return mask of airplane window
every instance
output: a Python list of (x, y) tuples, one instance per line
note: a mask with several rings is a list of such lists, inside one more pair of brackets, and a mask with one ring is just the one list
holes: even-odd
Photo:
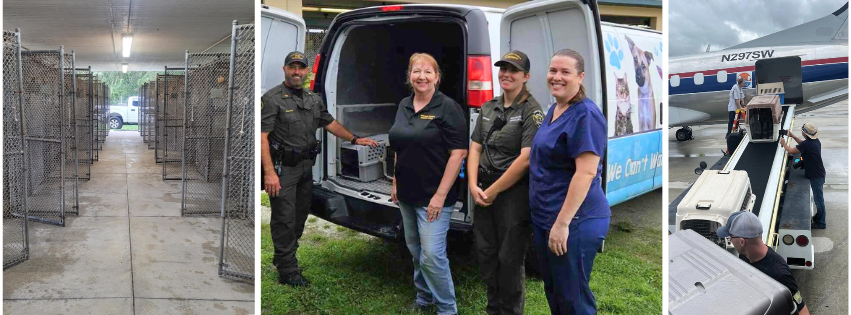
[(704, 82), (704, 75), (701, 73), (696, 73), (693, 78), (695, 86), (696, 85), (702, 85)]
[(670, 79), (670, 83), (671, 87), (678, 87), (680, 84), (680, 79), (679, 75), (672, 75)]
[(726, 71), (724, 70), (722, 70), (717, 73), (717, 80), (719, 83), (723, 83), (727, 81), (727, 77), (728, 75)]

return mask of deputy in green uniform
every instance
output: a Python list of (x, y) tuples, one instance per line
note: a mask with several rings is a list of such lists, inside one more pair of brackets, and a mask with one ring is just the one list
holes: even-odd
[(312, 193), (312, 167), (321, 148), (320, 143), (315, 136), (316, 128), (323, 128), (340, 139), (359, 145), (378, 146), (375, 141), (352, 134), (329, 114), (321, 97), (313, 92), (302, 88), (307, 72), (308, 63), (303, 53), (295, 51), (286, 56), (284, 68), (285, 81), (263, 95), (261, 99), (261, 148), (264, 189), (269, 195), (272, 209), (270, 224), (271, 232), (275, 248), (273, 263), (279, 271), (279, 282), (291, 286), (306, 286), (310, 283), (301, 273), (297, 263), (296, 252), (311, 205)]
[(525, 295), (524, 259), (532, 233), (530, 221), (528, 167), (532, 141), (544, 117), (541, 107), (525, 87), (529, 77), (530, 61), (524, 52), (511, 51), (494, 64), (500, 68), (498, 77), (503, 94), (484, 104), (472, 135), (468, 159), (469, 189), (477, 205), (474, 214), (474, 232), (482, 277), (486, 283), (488, 300), (486, 311), (489, 315), (523, 314)]

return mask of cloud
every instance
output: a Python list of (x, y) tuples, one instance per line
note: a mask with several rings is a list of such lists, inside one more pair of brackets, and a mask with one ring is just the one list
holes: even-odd
[(707, 46), (711, 44), (711, 51), (722, 49), (814, 20), (831, 14), (843, 6), (848, 0), (714, 0), (696, 1), (672, 0), (668, 3), (669, 24), (667, 31), (669, 35), (670, 57), (704, 52)]

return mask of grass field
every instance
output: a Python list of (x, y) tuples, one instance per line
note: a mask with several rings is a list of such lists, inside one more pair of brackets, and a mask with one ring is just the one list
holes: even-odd
[[(262, 224), (261, 263), (262, 312), (272, 314), (408, 314), (404, 310), (413, 300), (412, 267), (404, 246), (353, 231), (311, 216), (298, 253), (299, 263), (305, 274), (314, 284), (310, 287), (297, 289), (277, 284), (278, 273), (271, 265), (273, 247), (267, 221)], [(626, 221), (620, 221), (611, 225), (606, 244), (606, 252), (597, 256), (591, 284), (596, 296), (600, 314), (660, 314), (662, 310), (662, 249), (661, 229), (636, 228)], [(450, 245), (450, 260), (460, 314), (483, 314), (486, 301), (486, 288), (479, 276), (475, 257), (468, 252), (459, 252), (458, 247)], [(527, 277), (526, 314), (549, 314), (541, 280)], [(262, 200), (268, 205), (268, 198), (263, 194)]]

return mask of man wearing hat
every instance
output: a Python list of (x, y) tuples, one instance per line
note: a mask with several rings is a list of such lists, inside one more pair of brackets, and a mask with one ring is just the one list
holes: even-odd
[(729, 238), (734, 247), (739, 254), (739, 258), (783, 285), (789, 290), (797, 307), (797, 312), (792, 314), (809, 315), (809, 312), (798, 289), (795, 279), (784, 258), (762, 242), (762, 225), (758, 217), (751, 212), (739, 211), (732, 214), (728, 219), (726, 225), (719, 228), (716, 233), (721, 238)]
[(503, 94), (483, 104), (471, 138), (468, 160), (469, 189), (477, 205), (474, 214), (474, 231), (481, 275), (487, 286), (487, 302), (486, 313), (490, 315), (523, 315), (525, 299), (524, 259), (532, 233), (530, 221), (528, 167), (532, 141), (545, 116), (539, 104), (525, 87), (529, 77), (530, 61), (525, 53), (515, 50), (506, 54), (493, 65), (500, 68), (498, 75)]
[(785, 138), (781, 138), (781, 143), (789, 154), (796, 154), (800, 153), (805, 171), (805, 175), (810, 181), (817, 212), (813, 218), (812, 229), (826, 229), (825, 214), (825, 207), (823, 193), (823, 186), (825, 182), (826, 173), (821, 156), (821, 145), (818, 136), (818, 128), (809, 122), (803, 125), (801, 131), (805, 141), (797, 137), (791, 132), (787, 134), (799, 144), (793, 148), (787, 145)]
[(352, 134), (329, 114), (321, 96), (303, 88), (308, 65), (305, 55), (297, 50), (287, 55), (283, 69), (285, 73), (285, 81), (264, 94), (261, 99), (261, 149), (264, 189), (269, 195), (272, 210), (270, 223), (271, 233), (275, 248), (273, 263), (279, 271), (279, 282), (291, 286), (306, 286), (310, 283), (300, 272), (296, 258), (296, 252), (312, 202), (312, 167), (321, 148), (320, 143), (315, 137), (316, 129), (321, 127), (342, 140), (361, 145), (378, 146), (375, 141)]

